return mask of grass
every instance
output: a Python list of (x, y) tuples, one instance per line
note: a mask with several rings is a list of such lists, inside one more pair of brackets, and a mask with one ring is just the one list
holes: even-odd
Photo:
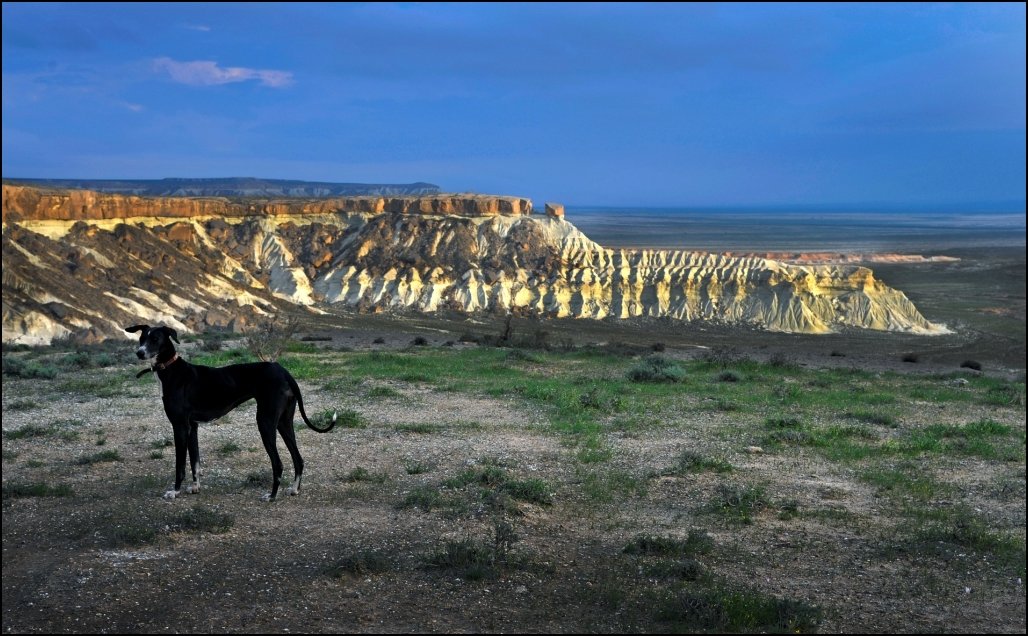
[(343, 481), (347, 483), (356, 483), (360, 482), (373, 483), (384, 483), (389, 477), (383, 473), (373, 473), (362, 467), (358, 466), (350, 471), (347, 475), (343, 477)]
[(695, 530), (689, 532), (688, 536), (684, 539), (669, 536), (639, 535), (633, 538), (623, 549), (624, 553), (633, 555), (650, 556), (693, 557), (711, 552), (713, 545), (713, 540), (705, 531)]
[(816, 631), (823, 614), (819, 608), (800, 601), (776, 597), (747, 589), (720, 584), (710, 588), (685, 586), (662, 599), (657, 610), (658, 619), (671, 625), (669, 631), (678, 633), (703, 632), (810, 633)]
[(732, 464), (725, 459), (720, 457), (709, 457), (690, 450), (685, 450), (680, 453), (675, 464), (666, 470), (664, 474), (677, 475), (684, 475), (704, 472), (727, 473), (732, 472), (733, 468)]
[(51, 485), (43, 482), (4, 482), (2, 489), (3, 498), (50, 497), (70, 497), (74, 495), (72, 487), (66, 484)]
[(18, 428), (3, 431), (3, 437), (10, 440), (17, 440), (34, 438), (57, 437), (65, 441), (74, 441), (80, 437), (80, 429), (84, 423), (75, 419), (63, 419), (52, 421), (46, 424), (29, 423)]
[(79, 465), (90, 465), (99, 463), (116, 462), (122, 460), (120, 453), (114, 449), (109, 449), (89, 455), (81, 456), (75, 460), (75, 463)]

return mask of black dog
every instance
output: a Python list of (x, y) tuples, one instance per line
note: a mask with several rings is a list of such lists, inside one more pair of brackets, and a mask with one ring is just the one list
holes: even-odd
[(300, 391), (296, 381), (281, 365), (271, 362), (246, 363), (217, 368), (191, 364), (178, 356), (172, 341), (179, 343), (175, 330), (164, 326), (151, 328), (147, 325), (137, 325), (126, 328), (126, 332), (140, 332), (137, 356), (141, 359), (153, 359), (152, 368), (139, 373), (154, 372), (159, 380), (164, 409), (173, 426), (176, 455), (176, 475), (174, 489), (164, 493), (166, 500), (178, 497), (185, 475), (185, 460), (188, 449), (193, 481), (187, 492), (199, 492), (198, 467), (198, 423), (218, 419), (249, 399), (257, 400), (256, 418), (261, 438), (272, 463), (273, 485), (265, 500), (274, 500), (279, 488), (283, 467), (276, 444), (276, 429), (282, 437), (290, 453), (294, 467), (295, 479), (287, 494), (294, 495), (299, 493), (304, 465), (296, 443), (293, 421), (297, 403), (304, 422), (313, 430), (324, 434), (333, 428), (336, 418), (324, 429), (316, 428), (306, 416)]

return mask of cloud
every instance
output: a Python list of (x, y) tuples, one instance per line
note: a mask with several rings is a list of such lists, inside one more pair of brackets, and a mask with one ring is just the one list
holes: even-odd
[(153, 66), (157, 72), (167, 72), (174, 82), (195, 86), (211, 86), (255, 80), (266, 86), (274, 88), (283, 88), (293, 83), (293, 73), (286, 71), (263, 69), (255, 69), (243, 67), (220, 67), (217, 62), (201, 60), (186, 62), (180, 62), (167, 57), (154, 59)]

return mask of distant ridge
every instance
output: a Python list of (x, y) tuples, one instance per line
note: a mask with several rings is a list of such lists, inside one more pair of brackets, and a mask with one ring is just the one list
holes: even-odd
[(432, 195), (440, 193), (440, 187), (430, 183), (420, 182), (408, 184), (379, 184), (312, 182), (297, 180), (267, 179), (248, 177), (229, 177), (225, 178), (171, 178), (148, 180), (62, 179), (38, 179), (4, 178), (2, 183), (12, 185), (27, 185), (55, 189), (83, 189), (101, 192), (142, 196), (209, 196), (232, 197), (297, 197), (312, 198), (343, 196), (413, 196)]

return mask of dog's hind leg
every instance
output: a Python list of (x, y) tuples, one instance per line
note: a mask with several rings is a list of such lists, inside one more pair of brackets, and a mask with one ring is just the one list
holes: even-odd
[(277, 413), (272, 409), (259, 405), (257, 415), (258, 428), (264, 445), (272, 464), (273, 481), (271, 491), (264, 496), (262, 500), (269, 501), (275, 500), (280, 485), (283, 469), (283, 464), (278, 452), (276, 435), (277, 421)]
[(186, 491), (192, 494), (196, 494), (200, 491), (199, 472), (198, 426), (198, 422), (190, 422), (190, 427), (188, 445), (188, 451), (193, 482)]
[(298, 449), (293, 422), (295, 414), (296, 399), (290, 399), (278, 423), (278, 430), (283, 439), (290, 454), (294, 468), (294, 478), (293, 482), (286, 492), (290, 495), (295, 495), (299, 494), (304, 468), (304, 461)]

